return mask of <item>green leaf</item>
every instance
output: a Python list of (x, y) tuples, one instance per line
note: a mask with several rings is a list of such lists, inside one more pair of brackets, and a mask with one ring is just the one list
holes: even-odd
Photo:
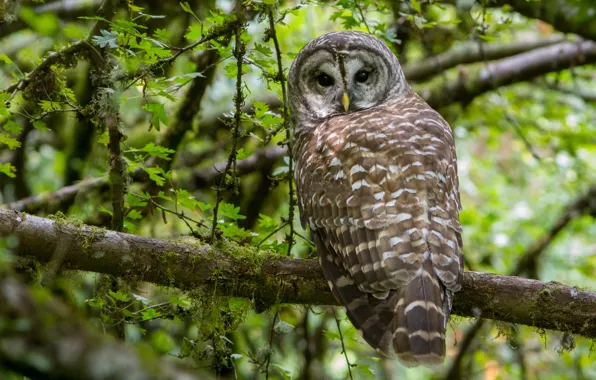
[(129, 207), (143, 207), (147, 205), (147, 202), (142, 198), (136, 195), (129, 193), (127, 193), (127, 202)]
[(1, 173), (11, 178), (15, 178), (16, 176), (16, 168), (9, 163), (0, 163), (0, 173)]
[(113, 32), (102, 29), (99, 36), (94, 36), (92, 39), (93, 44), (97, 45), (102, 48), (109, 46), (111, 48), (117, 48), (118, 46), (117, 42), (118, 34)]
[(62, 109), (62, 103), (58, 102), (43, 100), (39, 102), (39, 105), (44, 112), (51, 111), (59, 109)]
[(110, 297), (116, 301), (126, 302), (130, 300), (130, 296), (127, 294), (119, 290), (115, 292), (114, 292), (111, 290), (109, 290), (108, 293)]
[(168, 41), (171, 35), (171, 30), (167, 29), (158, 28), (154, 33), (155, 38), (156, 38), (162, 41)]
[(14, 62), (5, 54), (0, 54), (0, 61), (2, 61), (8, 64), (13, 64)]
[(259, 214), (258, 224), (259, 228), (270, 231), (273, 230), (278, 227), (278, 222), (273, 218), (263, 214)]
[(103, 298), (99, 297), (94, 297), (96, 298), (87, 299), (86, 301), (88, 305), (94, 308), (102, 309), (105, 305), (105, 301)]
[(140, 210), (134, 209), (127, 213), (126, 217), (130, 219), (137, 220), (142, 219), (142, 214)]
[(147, 167), (143, 170), (148, 174), (150, 179), (155, 182), (158, 186), (163, 186), (165, 183), (165, 173), (162, 167)]
[(260, 53), (267, 56), (271, 56), (273, 52), (270, 47), (266, 46), (267, 45), (262, 45), (258, 43), (255, 43), (255, 48), (253, 49)]
[(186, 308), (190, 307), (192, 304), (192, 302), (190, 298), (186, 296), (174, 296), (170, 298), (170, 301), (172, 305), (178, 306)]
[(198, 206), (197, 203), (198, 203), (194, 198), (188, 191), (183, 189), (180, 189), (176, 191), (178, 204), (185, 208), (193, 210)]
[(249, 157), (253, 154), (252, 153), (247, 151), (243, 148), (242, 148), (237, 151), (236, 159), (239, 160), (241, 160)]
[(152, 113), (151, 123), (152, 127), (156, 128), (159, 132), (160, 128), (160, 122), (167, 126), (169, 125), (169, 120), (166, 114), (164, 104), (158, 103), (148, 103), (150, 104), (145, 104), (142, 108), (147, 111)]
[(198, 206), (203, 212), (214, 207), (212, 206), (214, 205), (206, 203), (199, 201), (197, 203)]
[(32, 122), (33, 127), (38, 130), (43, 131), (48, 131), (50, 130), (47, 126), (45, 122), (41, 120), (37, 120)]
[(148, 309), (141, 312), (142, 320), (146, 321), (148, 320), (152, 320), (160, 317), (162, 315), (154, 308), (150, 308), (152, 309)]
[(192, 10), (191, 7), (188, 2), (180, 2), (180, 5), (183, 10), (188, 13), (196, 16)]
[(15, 120), (9, 119), (3, 127), (5, 131), (14, 135), (19, 135), (23, 128), (14, 121)]
[(240, 207), (234, 207), (234, 205), (226, 202), (222, 202), (220, 205), (219, 210), (220, 215), (227, 217), (234, 220), (241, 220), (246, 219), (246, 217), (240, 214), (239, 215), (240, 209)]
[(151, 156), (153, 156), (161, 158), (165, 160), (170, 160), (172, 159), (168, 156), (176, 152), (174, 150), (163, 147), (155, 144), (151, 142), (140, 150), (147, 153)]
[(107, 214), (111, 216), (113, 215), (111, 214), (113, 214), (111, 210), (109, 210), (103, 206), (100, 205), (99, 207), (99, 211)]
[(202, 37), (202, 25), (198, 24), (194, 24), (189, 26), (189, 31), (188, 33), (184, 35), (184, 37), (190, 40), (196, 40)]
[(14, 138), (9, 136), (8, 134), (0, 134), (0, 145), (2, 144), (7, 145), (10, 150), (13, 150), (21, 146), (21, 142), (20, 142)]
[(227, 223), (220, 223), (219, 226), (220, 229), (226, 237), (236, 239), (240, 239), (247, 238), (252, 236), (252, 232), (238, 226), (232, 222)]

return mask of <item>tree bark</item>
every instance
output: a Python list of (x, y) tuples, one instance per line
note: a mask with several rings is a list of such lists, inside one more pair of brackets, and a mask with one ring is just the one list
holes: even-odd
[[(115, 232), (72, 223), (59, 219), (51, 220), (0, 208), (0, 236), (14, 236), (19, 242), (14, 254), (49, 263), (59, 248), (62, 269), (91, 271), (185, 289), (207, 287), (218, 295), (245, 297), (253, 300), (258, 311), (278, 303), (331, 305), (336, 303), (315, 260), (303, 260), (271, 255), (253, 248), (224, 242), (214, 246), (195, 241), (186, 243), (168, 241)], [(596, 337), (596, 294), (554, 282), (547, 283), (515, 277), (466, 271), (462, 290), (456, 294), (453, 314), (470, 317), (481, 315), (485, 318), (583, 335), (592, 338)]]

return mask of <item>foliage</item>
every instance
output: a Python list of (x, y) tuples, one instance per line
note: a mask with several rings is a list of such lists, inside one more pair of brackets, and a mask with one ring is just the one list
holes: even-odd
[[(15, 10), (20, 25), (9, 33), (0, 22), (0, 201), (5, 204), (66, 188), (85, 178), (108, 176), (111, 185), (122, 188), (120, 203), (114, 193), (98, 187), (34, 210), (39, 216), (62, 212), (67, 218), (102, 227), (121, 221), (125, 231), (140, 235), (223, 244), (230, 241), (282, 255), (311, 258), (315, 249), (299, 219), (292, 182), (293, 163), (289, 155), (268, 157), (276, 146), (291, 150), (291, 133), (284, 90), (290, 63), (304, 43), (326, 31), (361, 29), (383, 39), (406, 67), (424, 64), (453, 47), (532, 41), (557, 34), (549, 24), (512, 13), (510, 6), (492, 8), (466, 1), (419, 1), (341, 0), (336, 2), (247, 0), (239, 11), (233, 1), (193, 1), (180, 3), (129, 1), (110, 12), (96, 13), (97, 3), (81, 2), (83, 11), (37, 12), (42, 5), (28, 3)], [(452, 126), (457, 143), (467, 269), (508, 274), (531, 245), (547, 233), (568, 204), (596, 182), (596, 96), (590, 86), (596, 75), (594, 67), (586, 64), (489, 91), (465, 103), (455, 102), (439, 110)], [(440, 378), (451, 365), (470, 320), (456, 320), (450, 323), (447, 364), (437, 369), (406, 369), (394, 362), (379, 358), (362, 340), (342, 312), (319, 306), (303, 308), (282, 304), (264, 312), (249, 300), (213, 296), (213, 289), (178, 290), (89, 274), (59, 272), (47, 286), (107, 333), (193, 367), (208, 367), (213, 374), (241, 378), (390, 378)], [(467, 352), (464, 378), (558, 378), (573, 372), (578, 379), (595, 377), (591, 341), (557, 332), (537, 332), (524, 326), (486, 326)], [(594, 215), (575, 215), (526, 275), (583, 287), (592, 287), (596, 272)], [(441, 71), (414, 84), (421, 95), (487, 65), (486, 59)], [(0, 238), (0, 269), (16, 266), (10, 250), (14, 242)], [(29, 267), (31, 282), (48, 277), (50, 266)], [(114, 135), (120, 133), (121, 152), (115, 151)], [(16, 376), (0, 368), (0, 376)]]

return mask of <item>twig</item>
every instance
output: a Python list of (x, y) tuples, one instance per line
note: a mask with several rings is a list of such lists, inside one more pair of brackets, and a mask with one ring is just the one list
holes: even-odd
[(371, 30), (367, 22), (359, 0), (355, 0), (355, 5), (367, 30), (368, 34), (372, 34)]
[(268, 35), (274, 42), (278, 70), (277, 77), (281, 87), (283, 126), (286, 132), (286, 144), (288, 152), (288, 172), (289, 202), (288, 223), (290, 228), (290, 232), (287, 239), (288, 243), (288, 248), (287, 255), (290, 256), (294, 241), (294, 217), (295, 205), (293, 181), (294, 170), (293, 169), (293, 159), (292, 132), (289, 123), (289, 119), (286, 89), (286, 85), (283, 67), (281, 55), (281, 51), (275, 28), (275, 21), (272, 7), (268, 7), (269, 28)]
[(353, 379), (352, 371), (351, 370), (352, 364), (350, 363), (344, 343), (343, 335), (341, 329), (339, 320), (336, 314), (336, 312), (335, 308), (332, 308), (334, 317), (338, 331), (340, 338), (341, 345), (342, 349), (342, 352), (345, 358), (347, 365), (350, 379), (354, 380)]
[(269, 368), (273, 351), (273, 340), (275, 332), (275, 324), (278, 317), (279, 311), (280, 310), (276, 310), (271, 324), (269, 341), (268, 346), (268, 350), (267, 355), (264, 372), (265, 372), (265, 376), (266, 380), (270, 379), (269, 378)]
[(276, 233), (278, 232), (285, 227), (288, 223), (289, 222), (285, 222), (283, 223), (270, 233), (257, 244), (256, 247), (259, 247), (272, 236)]
[(242, 83), (244, 56), (246, 52), (246, 47), (242, 41), (241, 37), (245, 27), (244, 22), (244, 14), (242, 5), (239, 2), (237, 14), (238, 23), (235, 24), (235, 48), (234, 55), (237, 61), (236, 92), (234, 99), (235, 106), (234, 119), (232, 126), (232, 145), (229, 157), (225, 168), (222, 174), (219, 184), (216, 189), (216, 202), (213, 211), (213, 219), (211, 235), (211, 242), (215, 241), (219, 205), (223, 199), (222, 191), (226, 185), (228, 172), (233, 168), (233, 182), (236, 187), (236, 176), (235, 171), (238, 141), (242, 115), (242, 109), (244, 105), (243, 82)]
[(211, 29), (207, 34), (197, 41), (185, 47), (178, 49), (176, 53), (169, 57), (158, 60), (150, 66), (139, 69), (134, 74), (130, 76), (131, 82), (123, 89), (125, 90), (131, 87), (140, 79), (144, 77), (146, 73), (151, 72), (168, 64), (172, 64), (179, 56), (188, 51), (193, 49), (202, 44), (220, 37), (229, 35), (244, 23), (240, 19), (236, 19), (229, 22)]

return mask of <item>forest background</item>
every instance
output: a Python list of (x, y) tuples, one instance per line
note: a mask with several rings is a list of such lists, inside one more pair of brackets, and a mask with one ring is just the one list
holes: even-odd
[[(590, 0), (475, 0), (203, 1), (174, 2), (97, 0), (25, 1), (0, 0), (0, 369), (0, 378), (112, 379), (163, 378), (319, 379), (323, 378), (436, 379), (595, 379), (593, 344), (596, 336), (596, 223), (596, 4)], [(291, 135), (284, 91), (289, 65), (303, 44), (324, 32), (361, 29), (383, 39), (398, 56), (410, 84), (452, 125), (458, 151), (466, 273), (463, 290), (457, 294), (448, 333), (448, 358), (442, 367), (406, 369), (394, 360), (380, 358), (361, 339), (334, 300), (320, 272), (309, 235), (300, 225), (292, 182)]]

